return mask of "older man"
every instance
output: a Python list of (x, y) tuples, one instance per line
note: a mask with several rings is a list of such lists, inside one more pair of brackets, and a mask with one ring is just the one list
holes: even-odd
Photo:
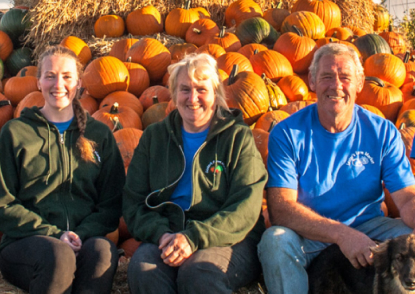
[[(317, 94), (318, 102), (298, 112), (277, 125), (270, 134), (268, 166), (269, 173), (268, 190), (268, 205), (272, 227), (265, 232), (259, 245), (258, 250), (264, 273), (265, 280), (269, 293), (308, 293), (307, 265), (330, 243), (336, 243), (355, 268), (360, 268), (372, 263), (370, 247), (375, 245), (372, 239), (382, 240), (412, 232), (415, 225), (415, 183), (400, 135), (392, 123), (355, 105), (356, 96), (362, 89), (364, 82), (363, 68), (354, 50), (339, 44), (329, 44), (319, 49), (315, 54), (309, 76), (310, 86)], [(389, 190), (401, 214), (401, 219), (385, 218), (380, 208), (383, 198), (382, 180)]]

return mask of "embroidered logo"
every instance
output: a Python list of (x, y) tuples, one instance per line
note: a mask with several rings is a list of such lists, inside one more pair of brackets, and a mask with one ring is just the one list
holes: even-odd
[(346, 165), (351, 166), (355, 166), (357, 167), (365, 165), (371, 163), (369, 164), (374, 164), (374, 160), (373, 159), (368, 152), (358, 151), (356, 151), (351, 155), (347, 161)]
[(205, 170), (205, 173), (210, 173), (208, 172), (214, 173), (218, 173), (222, 172), (226, 170), (224, 163), (221, 161), (216, 161), (216, 169), (215, 166), (215, 161), (211, 161), (213, 162), (210, 162)]

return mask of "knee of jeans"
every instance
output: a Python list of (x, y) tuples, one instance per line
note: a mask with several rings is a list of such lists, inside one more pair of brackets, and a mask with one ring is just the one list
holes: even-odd
[(70, 246), (62, 241), (58, 243), (54, 244), (52, 252), (49, 253), (47, 257), (44, 258), (44, 266), (47, 266), (47, 263), (50, 263), (50, 266), (54, 267), (57, 272), (60, 267), (63, 270), (73, 271), (74, 272), (76, 268), (76, 257), (74, 252)]
[(179, 289), (188, 289), (184, 292), (193, 293), (202, 293), (206, 288), (210, 282), (215, 281), (215, 283), (222, 283), (227, 281), (227, 277), (223, 270), (211, 263), (207, 262), (185, 262), (179, 269), (177, 279), (177, 284)]
[(263, 253), (266, 256), (276, 255), (285, 252), (299, 244), (300, 239), (299, 235), (292, 230), (291, 229), (279, 226), (272, 226), (266, 230), (263, 234), (260, 242), (258, 245), (258, 253), (260, 257)]

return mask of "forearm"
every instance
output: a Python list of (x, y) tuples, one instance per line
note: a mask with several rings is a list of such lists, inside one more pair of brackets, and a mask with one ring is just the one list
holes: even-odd
[(308, 239), (329, 243), (340, 243), (350, 232), (355, 230), (337, 221), (324, 217), (307, 207), (296, 201), (296, 197), (292, 200), (288, 200), (280, 194), (290, 189), (278, 188), (278, 191), (274, 191), (274, 193), (268, 193), (268, 208), (270, 219), (272, 225), (283, 226), (291, 229), (300, 235)]

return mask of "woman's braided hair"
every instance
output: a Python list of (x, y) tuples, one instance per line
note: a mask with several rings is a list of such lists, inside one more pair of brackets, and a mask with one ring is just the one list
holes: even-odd
[[(79, 138), (77, 139), (76, 146), (79, 150), (81, 155), (81, 158), (85, 161), (96, 163), (94, 152), (96, 146), (96, 142), (88, 139), (84, 136), (86, 127), (87, 117), (86, 113), (81, 104), (79, 100), (80, 96), (79, 88), (72, 102), (72, 105), (77, 122), (78, 127), (80, 134)], [(71, 58), (76, 62), (77, 73), (79, 80), (82, 76), (82, 71), (83, 67), (75, 53), (71, 50), (65, 47), (58, 45), (48, 47), (39, 58), (38, 65), (37, 78), (40, 79), (42, 72), (42, 66), (46, 58), (50, 56), (59, 56)]]

